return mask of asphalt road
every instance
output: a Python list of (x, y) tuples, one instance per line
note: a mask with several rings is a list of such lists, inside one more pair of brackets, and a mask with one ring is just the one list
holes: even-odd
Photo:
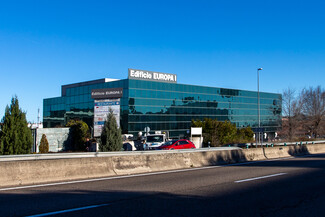
[(39, 214), (38, 216), (171, 216), (300, 216), (325, 216), (325, 154), (260, 162), (251, 162), (240, 164), (199, 169), (194, 168), (190, 170), (140, 176), (109, 179), (98, 181), (87, 181), (83, 182), (48, 186), (28, 187), (20, 189), (0, 189), (0, 216), (29, 216)]

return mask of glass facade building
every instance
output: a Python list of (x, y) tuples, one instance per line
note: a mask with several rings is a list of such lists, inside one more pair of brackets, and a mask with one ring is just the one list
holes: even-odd
[[(152, 132), (157, 131), (168, 131), (171, 137), (186, 135), (191, 126), (191, 121), (200, 119), (209, 118), (216, 119), (220, 121), (228, 120), (233, 123), (239, 128), (250, 126), (254, 131), (258, 126), (258, 115), (257, 92), (241, 90), (209, 87), (143, 80), (130, 79), (116, 80), (102, 79), (98, 80), (67, 85), (62, 85), (62, 93), (61, 97), (49, 98), (43, 100), (43, 117), (44, 127), (49, 127), (64, 126), (70, 119), (77, 118), (83, 120), (91, 127), (93, 127), (94, 109), (94, 99), (91, 98), (91, 90), (105, 88), (123, 88), (123, 95), (121, 99), (120, 114), (120, 122), (123, 133), (136, 134), (148, 126)], [(273, 134), (281, 128), (281, 115), (282, 109), (281, 94), (260, 92), (260, 119), (261, 127), (264, 128), (265, 133)]]

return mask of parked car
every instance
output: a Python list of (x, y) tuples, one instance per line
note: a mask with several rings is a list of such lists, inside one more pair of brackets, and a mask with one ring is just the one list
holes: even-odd
[(161, 147), (160, 145), (159, 149), (163, 150), (186, 149), (192, 149), (196, 148), (194, 144), (190, 141), (185, 139), (181, 139), (179, 140), (172, 140), (165, 142)]

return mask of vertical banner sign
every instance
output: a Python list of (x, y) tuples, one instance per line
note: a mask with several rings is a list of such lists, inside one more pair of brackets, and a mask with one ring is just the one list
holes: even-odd
[(103, 99), (101, 100), (95, 100), (94, 103), (94, 137), (100, 137), (105, 122), (110, 109), (112, 109), (114, 115), (117, 122), (118, 127), (120, 127), (120, 99)]

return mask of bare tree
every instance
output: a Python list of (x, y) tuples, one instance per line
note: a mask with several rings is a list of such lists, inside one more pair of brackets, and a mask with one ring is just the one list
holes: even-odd
[(305, 125), (308, 131), (316, 138), (318, 137), (322, 130), (325, 119), (325, 93), (321, 86), (317, 86), (316, 88), (311, 87), (308, 89), (303, 89), (301, 95), (303, 104), (302, 105), (302, 111), (306, 118), (306, 120)]
[(301, 116), (301, 112), (302, 104), (297, 95), (295, 90), (291, 88), (288, 88), (283, 91), (282, 98), (282, 111), (285, 121), (283, 121), (283, 128), (282, 133), (290, 140), (291, 140), (296, 136), (299, 129), (299, 121)]

